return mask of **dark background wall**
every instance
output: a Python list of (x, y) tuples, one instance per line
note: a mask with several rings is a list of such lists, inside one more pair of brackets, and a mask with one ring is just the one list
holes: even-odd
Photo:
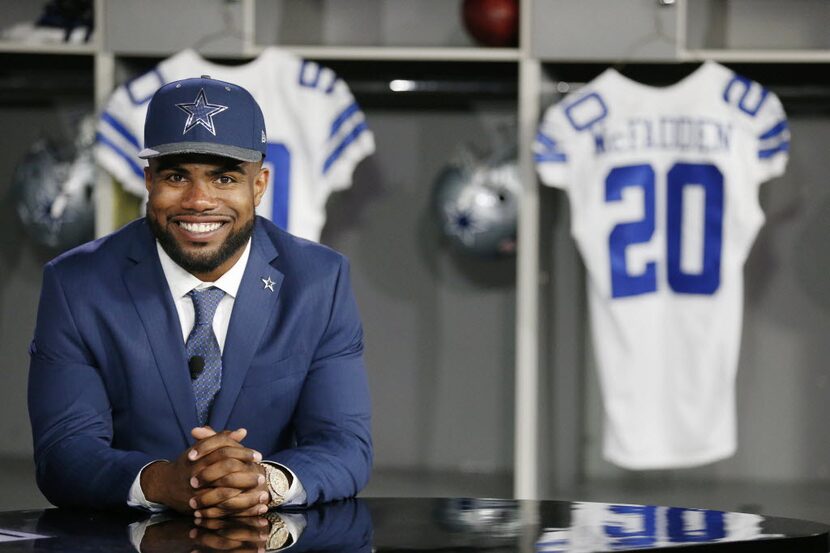
[(19, 221), (13, 203), (14, 190), (12, 186), (14, 171), (34, 142), (40, 139), (66, 140), (71, 135), (72, 123), (79, 113), (92, 113), (92, 59), (60, 56), (37, 56), (0, 54), (0, 124), (6, 133), (0, 155), (0, 269), (0, 400), (0, 457), (31, 457), (31, 438), (26, 409), (26, 383), (28, 367), (28, 345), (33, 332), (41, 281), (41, 267), (56, 253), (38, 245), (27, 235)]

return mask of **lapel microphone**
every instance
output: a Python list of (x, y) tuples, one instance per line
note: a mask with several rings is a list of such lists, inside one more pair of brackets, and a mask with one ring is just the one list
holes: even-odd
[(204, 369), (205, 365), (205, 361), (204, 357), (194, 355), (189, 359), (188, 363), (188, 367), (190, 375), (191, 380), (196, 380), (201, 373)]

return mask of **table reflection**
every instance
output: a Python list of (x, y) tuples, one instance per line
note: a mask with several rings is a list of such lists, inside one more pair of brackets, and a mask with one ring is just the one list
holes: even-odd
[[(175, 514), (147, 515), (135, 510), (110, 513), (56, 509), (0, 513), (0, 553), (13, 552), (162, 552), (257, 551), (381, 553), (435, 552), (548, 553), (650, 550), (693, 546), (696, 551), (828, 553), (828, 527), (822, 524), (783, 518), (689, 508), (559, 501), (523, 501), (488, 499), (371, 498), (324, 504), (304, 510), (278, 511), (259, 517), (201, 520)], [(3, 541), (15, 532), (17, 541)]]
[(440, 538), (447, 545), (493, 551), (516, 551), (542, 553), (588, 553), (608, 551), (643, 550), (695, 545), (713, 546), (729, 542), (767, 543), (785, 538), (793, 539), (795, 521), (803, 523), (799, 531), (827, 532), (826, 526), (821, 525), (744, 513), (688, 508), (579, 502), (526, 502), (488, 499), (443, 499), (435, 511), (438, 527), (447, 534)]
[(298, 552), (329, 552), (370, 553), (372, 549), (372, 521), (369, 509), (361, 499), (327, 504), (304, 510), (272, 512), (264, 516), (218, 519), (195, 519), (186, 516), (166, 514), (147, 516), (137, 516), (133, 513), (111, 514), (84, 511), (80, 512), (53, 509), (44, 511), (37, 522), (36, 533), (55, 537), (33, 541), (35, 551), (139, 551), (143, 553), (212, 552), (217, 551), (230, 552), (285, 551)]
[(761, 524), (764, 519), (760, 515), (685, 508), (575, 502), (571, 505), (570, 522), (566, 527), (544, 528), (536, 543), (536, 551), (547, 553), (588, 553), (600, 551), (616, 551), (649, 549), (705, 543), (718, 543), (782, 537), (781, 534), (763, 533)]

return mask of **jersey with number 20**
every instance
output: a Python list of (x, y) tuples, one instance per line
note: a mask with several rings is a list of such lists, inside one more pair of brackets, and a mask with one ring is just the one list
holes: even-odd
[(366, 124), (364, 115), (345, 83), (332, 70), (275, 48), (268, 48), (254, 60), (244, 65), (232, 66), (211, 63), (192, 50), (185, 50), (163, 61), (152, 70), (119, 87), (110, 98), (99, 121), (96, 150), (96, 160), (129, 191), (142, 197), (145, 193), (143, 169), (145, 162), (136, 156), (143, 147), (143, 128), (148, 102), (157, 89), (168, 82), (203, 75), (237, 84), (248, 90), (261, 106), (267, 129), (267, 150), (265, 165), (270, 168), (271, 182), (256, 212), (294, 234), (312, 240), (318, 240), (325, 221), (325, 205), (330, 193), (350, 186), (354, 167), (365, 157), (374, 151), (374, 139)]
[(758, 199), (759, 184), (784, 172), (789, 150), (789, 129), (780, 100), (765, 88), (714, 62), (707, 62), (679, 83), (661, 88), (642, 85), (611, 68), (546, 111), (533, 149), (538, 171), (543, 183), (565, 189), (570, 200), (573, 234), (586, 266), (592, 331), (605, 411), (604, 456), (615, 464), (632, 469), (682, 468), (731, 457), (736, 448), (735, 387), (742, 319), (744, 262), (764, 218)]

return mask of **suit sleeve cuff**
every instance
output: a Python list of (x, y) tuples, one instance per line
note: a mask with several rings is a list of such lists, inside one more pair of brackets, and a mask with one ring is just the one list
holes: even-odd
[(127, 503), (128, 506), (138, 508), (142, 508), (150, 512), (156, 513), (167, 509), (167, 506), (159, 503), (155, 503), (147, 500), (140, 485), (141, 476), (145, 468), (151, 464), (152, 464), (163, 460), (155, 460), (143, 466), (130, 487)]

